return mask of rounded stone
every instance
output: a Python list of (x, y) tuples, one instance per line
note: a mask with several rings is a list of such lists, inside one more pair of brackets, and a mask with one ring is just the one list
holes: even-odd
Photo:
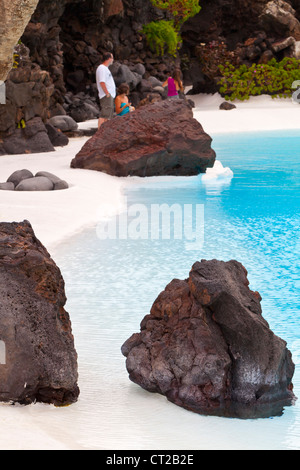
[(40, 177), (35, 177), (24, 180), (14, 189), (17, 191), (49, 191), (53, 190), (54, 185), (53, 183), (50, 179), (43, 176), (38, 176)]
[(17, 187), (23, 180), (28, 179), (33, 177), (33, 176), (32, 172), (26, 169), (21, 169), (23, 170), (18, 170), (11, 174), (9, 178), (8, 177), (7, 182), (12, 182), (14, 185), (14, 187)]
[(0, 183), (0, 190), (3, 190), (14, 191), (15, 187), (13, 183), (11, 182), (8, 182), (4, 183)]
[(56, 128), (57, 128), (64, 132), (67, 131), (76, 130), (78, 129), (78, 125), (74, 119), (70, 116), (64, 115), (59, 115), (53, 117), (49, 119), (49, 123)]
[(45, 177), (49, 179), (54, 184), (62, 180), (57, 176), (49, 172), (45, 171), (40, 171), (35, 174), (35, 177)]
[(61, 180), (57, 181), (54, 185), (54, 190), (61, 190), (68, 189), (69, 187), (68, 183), (67, 182), (63, 180)]
[(225, 101), (221, 103), (219, 107), (220, 110), (231, 110), (236, 108), (237, 107), (233, 104)]

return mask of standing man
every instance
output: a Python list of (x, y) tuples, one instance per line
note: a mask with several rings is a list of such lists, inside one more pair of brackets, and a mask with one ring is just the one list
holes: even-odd
[(98, 123), (98, 130), (105, 120), (106, 121), (112, 118), (114, 113), (114, 100), (116, 96), (116, 86), (112, 75), (109, 69), (109, 67), (113, 62), (114, 59), (112, 54), (108, 52), (104, 54), (102, 64), (97, 68), (96, 75), (96, 80), (100, 102), (101, 109), (100, 116)]

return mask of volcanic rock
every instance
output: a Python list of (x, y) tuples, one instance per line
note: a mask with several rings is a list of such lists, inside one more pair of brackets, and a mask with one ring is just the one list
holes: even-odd
[(68, 183), (57, 176), (51, 173), (45, 171), (41, 171), (35, 174), (36, 177), (40, 177), (42, 176), (47, 178), (52, 182), (54, 186), (53, 187), (54, 190), (68, 189), (69, 187)]
[(300, 39), (300, 23), (296, 17), (296, 12), (289, 3), (282, 0), (275, 0), (267, 3), (262, 13), (259, 18), (260, 23), (265, 31), (279, 34), (284, 37), (291, 36), (298, 40)]
[[(51, 98), (54, 91), (54, 86), (50, 77), (49, 73), (39, 67), (39, 65), (31, 62), (29, 49), (22, 44), (18, 44), (15, 49), (18, 65), (11, 69), (5, 84), (6, 98), (6, 105), (0, 105), (0, 139), (3, 140), (7, 139), (16, 133), (19, 140), (24, 140), (28, 137), (24, 131), (30, 129), (39, 127), (40, 133), (42, 126), (37, 119), (40, 118), (40, 122), (45, 122), (48, 117)], [(22, 153), (23, 144), (20, 144), (20, 151), (11, 153)], [(41, 134), (38, 140), (43, 140)], [(9, 149), (5, 153), (10, 153)], [(0, 145), (0, 153), (2, 145)]]
[(49, 119), (49, 124), (59, 129), (64, 132), (65, 131), (74, 130), (78, 129), (78, 125), (76, 121), (72, 118), (70, 116), (64, 115), (60, 115), (62, 116), (53, 116), (53, 117)]
[(193, 116), (192, 109), (185, 100), (166, 100), (143, 106), (128, 115), (117, 117), (104, 123), (92, 138), (88, 140), (80, 151), (71, 162), (71, 167), (101, 171), (113, 175), (122, 177), (127, 176), (137, 176), (144, 177), (162, 175), (194, 175), (205, 172), (208, 167), (213, 167), (216, 156), (211, 147), (212, 138), (205, 133), (201, 125)]
[(68, 183), (57, 176), (49, 172), (45, 171), (41, 171), (37, 172), (34, 177), (32, 172), (26, 169), (18, 170), (12, 173), (5, 183), (0, 183), (0, 189), (3, 190), (30, 191), (48, 191), (57, 190), (68, 189), (69, 187)]
[(12, 173), (6, 181), (14, 184), (14, 187), (18, 186), (21, 182), (22, 181), (29, 178), (33, 178), (33, 176), (34, 176), (32, 172), (26, 169), (21, 169), (23, 170), (18, 170)]
[(51, 152), (55, 150), (49, 138), (45, 125), (39, 117), (35, 117), (26, 123), (26, 127), (16, 129), (13, 134), (3, 139), (3, 143), (0, 143), (0, 155), (5, 154), (15, 154), (32, 153)]
[(11, 182), (7, 182), (3, 183), (0, 183), (0, 190), (5, 190), (14, 191), (15, 187), (13, 183)]
[(0, 339), (5, 348), (5, 363), (0, 364), (0, 401), (27, 404), (34, 402), (52, 403), (58, 406), (70, 404), (76, 402), (79, 394), (78, 384), (77, 355), (74, 344), (69, 315), (64, 308), (66, 301), (63, 278), (59, 269), (45, 248), (36, 237), (29, 222), (25, 221), (21, 223), (0, 223), (0, 293), (1, 297), (0, 310)]
[[(137, 71), (133, 71), (126, 65), (122, 64), (118, 62), (114, 62), (114, 63), (110, 68), (112, 74), (117, 87), (121, 85), (123, 83), (127, 83), (130, 88), (131, 89), (135, 89), (142, 79), (142, 75), (140, 75)], [(145, 73), (145, 69), (141, 69), (141, 72)], [(140, 70), (137, 67), (136, 70)]]
[(45, 126), (46, 129), (51, 143), (54, 147), (61, 147), (66, 146), (69, 142), (69, 138), (60, 130), (48, 123), (46, 123)]
[(54, 185), (52, 181), (48, 178), (43, 176), (38, 176), (40, 177), (35, 177), (26, 179), (21, 182), (15, 189), (17, 191), (48, 191), (53, 190)]
[(225, 101), (221, 103), (219, 107), (220, 110), (231, 110), (236, 108), (236, 106), (234, 104), (226, 102), (227, 101)]
[(3, 0), (1, 3), (1, 14), (0, 37), (0, 80), (5, 80), (13, 64), (12, 55), (14, 46), (18, 41), (23, 33), (26, 26), (37, 5), (38, 0), (29, 0), (20, 4), (20, 0)]
[(294, 398), (292, 380), (294, 368), (290, 352), (285, 341), (275, 335), (262, 315), (260, 294), (249, 289), (246, 269), (237, 261), (203, 260), (194, 264), (187, 280), (174, 279), (156, 299), (149, 314), (142, 320), (140, 333), (133, 334), (122, 346), (122, 353), (127, 357), (126, 364), (130, 379), (146, 390), (163, 394), (172, 402), (187, 409), (201, 414), (245, 418), (267, 417), (281, 414), (284, 406), (293, 404)]

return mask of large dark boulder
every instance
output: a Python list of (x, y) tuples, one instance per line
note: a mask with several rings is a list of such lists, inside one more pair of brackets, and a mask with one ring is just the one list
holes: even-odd
[(51, 152), (56, 150), (51, 142), (45, 126), (40, 117), (35, 117), (26, 123), (26, 127), (15, 129), (14, 133), (0, 141), (0, 155), (11, 154), (15, 154)]
[(122, 345), (122, 353), (127, 357), (126, 364), (130, 379), (148, 391), (163, 394), (172, 402), (189, 410), (202, 414), (244, 418), (266, 417), (281, 414), (284, 406), (292, 404), (294, 399), (292, 381), (294, 366), (286, 342), (275, 335), (262, 315), (259, 293), (251, 291), (248, 286), (247, 271), (238, 261), (232, 261), (203, 260), (194, 264), (187, 280), (173, 280), (158, 297), (152, 307), (150, 314), (143, 319), (140, 332), (133, 335)]
[(25, 221), (21, 223), (0, 223), (0, 349), (2, 353), (0, 361), (0, 401), (27, 404), (34, 402), (52, 403), (58, 406), (66, 405), (76, 402), (79, 394), (78, 384), (77, 355), (74, 344), (69, 315), (64, 308), (66, 301), (63, 278), (60, 271), (45, 248), (36, 237), (29, 222)]
[(216, 156), (211, 147), (212, 138), (205, 133), (201, 125), (193, 116), (192, 110), (186, 100), (166, 100), (143, 106), (131, 113), (122, 117), (116, 117), (110, 121), (104, 123), (93, 137), (87, 141), (80, 151), (71, 162), (71, 167), (101, 171), (116, 176), (137, 176), (141, 177), (163, 175), (194, 175), (205, 172), (208, 167), (213, 167)]

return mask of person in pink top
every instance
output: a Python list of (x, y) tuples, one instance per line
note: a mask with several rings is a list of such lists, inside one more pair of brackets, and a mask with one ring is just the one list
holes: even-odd
[(168, 98), (171, 99), (179, 99), (179, 91), (183, 92), (184, 88), (181, 79), (181, 73), (179, 69), (175, 69), (171, 76), (163, 83), (163, 87), (168, 87)]

